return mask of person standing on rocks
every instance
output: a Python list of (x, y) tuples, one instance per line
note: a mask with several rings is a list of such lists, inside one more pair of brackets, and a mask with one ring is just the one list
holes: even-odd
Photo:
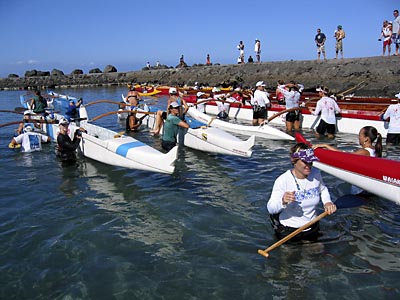
[(345, 33), (340, 24), (339, 26), (338, 24), (337, 29), (334, 33), (334, 36), (336, 40), (335, 50), (336, 54), (336, 58), (335, 56), (336, 60), (338, 57), (339, 51), (341, 55), (342, 60), (343, 58), (343, 40), (345, 37)]
[(315, 41), (317, 48), (317, 60), (320, 60), (320, 56), (321, 52), (322, 52), (324, 60), (326, 60), (325, 44), (326, 38), (325, 34), (321, 32), (321, 30), (319, 27), (317, 30), (317, 33), (315, 37)]
[(211, 65), (210, 54), (207, 54), (206, 61), (206, 65)]
[(393, 14), (395, 18), (393, 22), (392, 33), (392, 40), (395, 45), (395, 54), (393, 55), (397, 56), (399, 54), (400, 38), (400, 18), (398, 10), (397, 9), (393, 11)]
[(386, 20), (385, 20), (382, 27), (381, 34), (379, 40), (381, 41), (383, 38), (383, 49), (382, 56), (385, 56), (386, 48), (388, 49), (388, 56), (390, 56), (391, 48), (392, 27), (392, 23), (391, 21), (389, 22)]
[(244, 64), (244, 45), (243, 41), (240, 41), (237, 47), (237, 48), (239, 51), (240, 62), (243, 64)]
[(256, 56), (257, 63), (260, 63), (260, 58), (261, 48), (261, 44), (259, 39), (256, 39), (255, 41), (255, 45), (254, 49)]

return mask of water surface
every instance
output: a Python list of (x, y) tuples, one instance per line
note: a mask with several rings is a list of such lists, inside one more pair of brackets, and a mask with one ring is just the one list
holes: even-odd
[[(109, 166), (82, 157), (75, 167), (62, 168), (54, 153), (54, 143), (45, 146), (41, 153), (23, 154), (7, 147), (15, 127), (0, 128), (0, 282), (0, 299), (353, 299), (399, 299), (400, 243), (400, 207), (392, 202), (376, 197), (366, 206), (340, 210), (334, 215), (321, 220), (323, 236), (321, 242), (302, 245), (285, 244), (271, 252), (268, 260), (257, 254), (257, 248), (265, 249), (276, 241), (268, 221), (266, 206), (275, 178), (289, 168), (288, 151), (293, 142), (275, 141), (256, 141), (252, 158), (244, 158), (209, 154), (188, 149), (180, 149), (175, 172), (171, 175), (152, 173)], [(126, 88), (109, 88), (73, 89), (56, 91), (84, 98), (86, 103), (101, 99), (119, 101)], [(0, 91), (0, 109), (12, 109), (19, 106), (19, 91)], [(324, 178), (335, 200), (349, 185), (324, 173)], [(340, 134), (335, 141), (345, 150), (355, 149), (357, 136)], [(120, 131), (124, 129), (114, 116), (97, 120), (96, 124)], [(111, 104), (97, 104), (87, 108), (91, 117), (116, 108)], [(160, 149), (160, 139), (151, 137), (146, 129), (134, 137)], [(1, 112), (1, 124), (19, 119), (19, 115)], [(392, 148), (387, 153), (391, 158), (399, 159), (400, 149)], [(155, 99), (156, 105), (165, 106), (165, 98)], [(312, 132), (304, 131), (305, 136), (313, 140)]]

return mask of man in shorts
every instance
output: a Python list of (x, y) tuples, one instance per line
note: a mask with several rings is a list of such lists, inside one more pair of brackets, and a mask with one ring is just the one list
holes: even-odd
[(317, 52), (318, 56), (317, 59), (320, 60), (320, 56), (321, 52), (322, 52), (324, 59), (325, 60), (326, 60), (325, 45), (326, 37), (324, 33), (322, 33), (320, 28), (318, 28), (317, 31), (317, 33), (315, 37), (315, 41), (317, 48)]

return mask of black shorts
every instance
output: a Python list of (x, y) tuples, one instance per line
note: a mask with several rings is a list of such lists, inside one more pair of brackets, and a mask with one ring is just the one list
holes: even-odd
[[(299, 228), (294, 228), (285, 226), (279, 223), (279, 214), (272, 214), (274, 215), (270, 215), (270, 217), (271, 223), (274, 229), (276, 237), (279, 239), (281, 239), (287, 236), (298, 229)], [(310, 226), (308, 230), (300, 232), (300, 233), (289, 240), (292, 242), (296, 242), (301, 240), (316, 241), (320, 235), (319, 232), (319, 222), (317, 222)]]
[(396, 145), (400, 145), (400, 133), (388, 133), (386, 139), (386, 144)]
[(253, 119), (267, 119), (267, 114), (268, 112), (266, 108), (264, 107), (256, 107), (256, 105), (253, 109)]
[(168, 152), (173, 148), (176, 146), (176, 142), (164, 141), (163, 139), (161, 143), (162, 148)]
[(167, 112), (165, 111), (163, 111), (161, 116), (163, 120), (166, 120), (167, 116)]
[(287, 122), (291, 122), (300, 121), (300, 111), (298, 110), (294, 111), (292, 111), (287, 113), (286, 116), (286, 120)]
[(335, 134), (336, 130), (336, 125), (334, 124), (329, 124), (325, 122), (325, 121), (321, 119), (319, 125), (317, 126), (316, 131), (318, 134), (323, 135), (327, 132), (329, 134)]

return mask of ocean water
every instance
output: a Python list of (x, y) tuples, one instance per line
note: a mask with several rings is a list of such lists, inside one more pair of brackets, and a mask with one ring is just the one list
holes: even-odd
[[(108, 166), (90, 159), (80, 158), (76, 166), (62, 167), (54, 152), (55, 144), (45, 145), (42, 152), (23, 154), (7, 147), (16, 126), (0, 127), (0, 299), (353, 299), (398, 299), (400, 295), (399, 275), (400, 267), (400, 206), (375, 196), (366, 206), (342, 210), (321, 220), (322, 237), (320, 242), (300, 245), (285, 244), (272, 251), (268, 259), (257, 254), (257, 249), (265, 249), (277, 241), (268, 220), (266, 206), (275, 178), (290, 168), (288, 152), (294, 142), (274, 141), (256, 141), (252, 158), (244, 158), (209, 154), (189, 149), (180, 149), (175, 172), (171, 175), (152, 173)], [(84, 98), (85, 103), (102, 99), (119, 101), (127, 89), (118, 87), (58, 90), (58, 92)], [(23, 91), (0, 91), (0, 109), (9, 110), (20, 107), (19, 96)], [(323, 177), (335, 200), (349, 185), (325, 173)], [(348, 134), (339, 134), (335, 142), (346, 151), (357, 146), (357, 136)], [(97, 120), (96, 124), (121, 132), (124, 128), (115, 115)], [(160, 138), (149, 136), (147, 129), (135, 134), (136, 138), (160, 149)], [(117, 108), (111, 104), (96, 104), (87, 108), (91, 117)], [(20, 115), (1, 112), (1, 124), (20, 119)], [(384, 152), (391, 158), (399, 159), (400, 149), (392, 148)], [(164, 107), (166, 98), (152, 98), (153, 105)], [(305, 130), (304, 135), (313, 140), (312, 132)]]

